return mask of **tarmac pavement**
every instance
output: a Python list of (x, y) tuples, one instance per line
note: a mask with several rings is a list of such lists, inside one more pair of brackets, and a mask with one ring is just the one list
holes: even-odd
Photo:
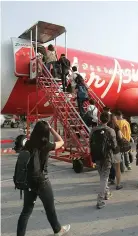
[[(49, 159), (49, 177), (51, 181), (54, 193), (57, 212), (61, 224), (71, 224), (71, 231), (66, 236), (138, 236), (138, 168), (135, 164), (135, 160), (132, 166), (132, 171), (126, 171), (122, 176), (122, 182), (124, 187), (122, 190), (116, 191), (114, 186), (111, 187), (113, 194), (112, 199), (107, 201), (107, 206), (100, 210), (96, 210), (96, 200), (99, 187), (99, 179), (97, 171), (91, 171), (85, 168), (83, 173), (77, 175), (73, 170), (71, 164)], [(20, 195), (19, 191), (14, 189), (14, 185), (12, 179), (17, 155), (2, 155), (1, 162), (2, 167), (1, 170), (1, 230), (3, 236), (16, 236), (16, 229), (18, 218), (22, 209), (23, 200), (20, 200)], [(46, 236), (53, 236), (52, 231), (45, 214), (41, 201), (37, 199), (32, 216), (29, 220), (26, 235), (31, 236), (37, 235)], [(12, 132), (17, 134), (15, 130)], [(3, 130), (3, 135), (6, 135)]]

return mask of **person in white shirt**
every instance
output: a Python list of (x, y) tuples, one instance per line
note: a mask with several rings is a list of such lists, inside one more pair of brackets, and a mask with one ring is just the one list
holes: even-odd
[(47, 49), (47, 63), (49, 63), (57, 61), (57, 57), (56, 52), (54, 46), (50, 44)]
[(92, 122), (93, 125), (97, 125), (98, 121), (98, 110), (96, 106), (95, 105), (95, 101), (91, 99), (89, 101), (90, 104), (87, 109), (88, 112), (91, 112)]
[(76, 80), (77, 76), (79, 73), (76, 66), (73, 66), (72, 69), (72, 73), (69, 78), (70, 80), (71, 85), (72, 89), (72, 93), (75, 93), (75, 89), (76, 85), (75, 78)]
[(51, 44), (50, 44), (47, 49), (47, 56), (46, 65), (49, 71), (52, 72), (50, 70), (51, 64), (53, 67), (54, 73), (55, 71), (55, 65), (57, 61), (57, 56), (54, 46)]

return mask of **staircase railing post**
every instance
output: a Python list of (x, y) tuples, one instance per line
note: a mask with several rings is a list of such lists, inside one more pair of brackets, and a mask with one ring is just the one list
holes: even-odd
[(32, 58), (32, 48), (33, 50), (32, 43), (32, 29), (30, 32), (30, 39), (31, 43), (30, 52), (30, 62)]
[(66, 131), (67, 123), (68, 116), (67, 105), (67, 101), (65, 101), (65, 121), (64, 134), (64, 139), (65, 137), (64, 141), (65, 145), (64, 143), (65, 146), (65, 150), (67, 147), (67, 129)]
[(67, 32), (65, 30), (65, 54), (67, 58)]
[(38, 76), (36, 79), (36, 123), (38, 120)]
[(30, 131), (29, 133), (30, 128), (29, 115), (30, 115), (29, 112), (29, 95), (28, 93), (27, 104), (27, 139), (29, 139), (29, 137)]
[[(57, 133), (57, 115), (55, 111), (54, 113), (54, 128)], [(58, 150), (55, 150), (55, 155), (57, 158), (58, 154)], [(57, 141), (55, 139), (54, 137), (54, 141)]]

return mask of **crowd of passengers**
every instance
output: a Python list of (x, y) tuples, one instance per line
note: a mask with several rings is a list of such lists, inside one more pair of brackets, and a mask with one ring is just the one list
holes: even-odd
[[(131, 130), (129, 122), (123, 118), (123, 115), (121, 111), (117, 111), (111, 112), (109, 107), (104, 107), (102, 113), (100, 117), (100, 123), (98, 120), (98, 110), (96, 106), (95, 101), (90, 98), (87, 85), (85, 83), (83, 78), (78, 71), (76, 66), (71, 67), (71, 73), (69, 73), (71, 63), (65, 56), (63, 53), (58, 61), (56, 54), (53, 46), (51, 44), (48, 48), (48, 56), (53, 57), (50, 55), (54, 55), (54, 58), (49, 61), (47, 67), (50, 70), (51, 63), (56, 72), (56, 61), (61, 67), (61, 74), (63, 90), (64, 92), (67, 91), (73, 94), (74, 97), (77, 101), (78, 109), (81, 117), (89, 128), (92, 128), (92, 131), (90, 135), (90, 143), (94, 142), (94, 134), (100, 132), (106, 127), (108, 131), (108, 135), (111, 136), (111, 141), (112, 145), (113, 157), (111, 154), (112, 152), (107, 153), (108, 157), (104, 164), (99, 161), (95, 156), (95, 162), (97, 162), (98, 169), (100, 177), (100, 193), (97, 200), (97, 207), (100, 208), (104, 207), (105, 205), (104, 199), (109, 199), (111, 194), (108, 187), (108, 181), (111, 184), (115, 184), (115, 178), (116, 180), (116, 190), (119, 190), (123, 188), (120, 182), (121, 180), (121, 166), (123, 170), (125, 166), (129, 170), (131, 170), (131, 164), (134, 158), (133, 155), (130, 142), (135, 143), (131, 135)], [(91, 144), (90, 146), (93, 158), (96, 154), (94, 152), (94, 146)], [(85, 102), (88, 102), (86, 109), (84, 107)], [(97, 140), (98, 144), (98, 150), (100, 140)]]
[[(98, 110), (94, 101), (88, 96), (88, 89), (82, 77), (75, 66), (72, 68), (72, 72), (69, 78), (69, 84), (67, 78), (70, 68), (70, 63), (63, 53), (58, 61), (53, 45), (49, 45), (47, 53), (47, 60), (45, 60), (45, 64), (50, 71), (52, 66), (53, 71), (56, 66), (56, 61), (61, 67), (61, 72), (63, 88), (64, 93), (68, 88), (77, 100), (79, 111), (81, 117), (90, 129), (90, 150), (93, 162), (96, 163), (97, 168), (100, 178), (100, 186), (96, 205), (98, 209), (105, 207), (105, 200), (110, 199), (111, 193), (108, 185), (112, 184), (116, 185), (116, 190), (120, 190), (124, 187), (121, 183), (121, 162), (130, 172), (131, 168), (131, 164), (134, 158), (131, 148), (131, 143), (135, 142), (131, 136), (131, 130), (129, 122), (124, 118), (122, 112), (120, 111), (111, 112), (108, 107), (104, 107), (98, 120)], [(48, 122), (42, 121), (38, 121), (35, 126), (31, 134), (30, 138), (25, 144), (24, 149), (32, 153), (35, 149), (39, 149), (39, 159), (41, 168), (39, 176), (33, 176), (33, 166), (30, 166), (28, 182), (31, 188), (24, 190), (24, 200), (23, 209), (19, 218), (17, 228), (17, 236), (25, 236), (27, 224), (29, 218), (32, 213), (37, 197), (39, 197), (43, 204), (49, 222), (55, 235), (60, 236), (65, 235), (70, 229), (70, 225), (61, 226), (56, 213), (52, 188), (48, 176), (47, 169), (49, 152), (61, 148), (64, 144), (62, 137), (50, 126)], [(54, 137), (55, 142), (51, 143), (49, 139), (50, 137), (50, 132)], [(86, 111), (83, 106), (85, 102), (89, 102)], [(137, 143), (136, 149), (137, 151), (137, 166), (138, 164), (138, 141)]]
[[(134, 159), (134, 152), (132, 152), (131, 146), (133, 146), (130, 142), (135, 143), (131, 135), (131, 130), (129, 122), (124, 118), (121, 111), (116, 111), (111, 113), (109, 108), (105, 107), (104, 111), (100, 114), (100, 124), (91, 129), (90, 138), (90, 145), (91, 153), (93, 157), (93, 160), (97, 165), (98, 172), (100, 176), (100, 189), (97, 200), (97, 208), (102, 209), (105, 205), (105, 200), (107, 200), (111, 197), (111, 193), (108, 184), (116, 185), (116, 190), (119, 190), (123, 188), (123, 186), (121, 183), (121, 168), (122, 166), (124, 171), (125, 167), (129, 172), (132, 169), (131, 164)], [(136, 147), (137, 151), (137, 161), (138, 159), (138, 142)], [(103, 137), (105, 134), (105, 139), (103, 142)], [(101, 152), (100, 149), (105, 151)]]
[(48, 47), (46, 52), (43, 51), (39, 49), (38, 50), (39, 53), (37, 54), (41, 55), (43, 62), (47, 68), (51, 73), (54, 78), (60, 78), (62, 81), (63, 90), (64, 92), (66, 91), (67, 83), (67, 79), (66, 77), (68, 76), (70, 68), (71, 65), (69, 60), (66, 58), (65, 54), (61, 54), (60, 58), (58, 59), (56, 51), (53, 45), (51, 43)]
[[(108, 184), (116, 184), (116, 190), (120, 190), (124, 187), (120, 184), (121, 178), (120, 164), (123, 160), (122, 161), (121, 155), (123, 155), (125, 160), (124, 162), (128, 170), (131, 170), (130, 162), (132, 162), (132, 157), (130, 141), (132, 140), (130, 126), (126, 119), (124, 119), (120, 111), (111, 114), (108, 108), (105, 107), (103, 111), (100, 116), (100, 124), (95, 125), (91, 130), (89, 144), (90, 142), (90, 149), (92, 156), (92, 160), (96, 163), (98, 171), (100, 178), (100, 186), (96, 205), (98, 209), (105, 207), (105, 200), (110, 200), (111, 194)], [(17, 230), (17, 236), (24, 236), (26, 232), (26, 229), (29, 218), (31, 216), (37, 197), (39, 197), (42, 202), (46, 212), (47, 218), (53, 230), (54, 235), (61, 236), (66, 234), (70, 229), (70, 225), (61, 226), (57, 216), (54, 201), (54, 197), (51, 184), (49, 180), (47, 171), (49, 152), (60, 148), (65, 144), (61, 136), (50, 126), (48, 122), (44, 121), (38, 121), (35, 126), (32, 132), (29, 140), (25, 143), (24, 150), (28, 151), (32, 154), (36, 148), (39, 152), (39, 161), (41, 168), (37, 176), (33, 174), (34, 167), (31, 161), (30, 164), (30, 169), (28, 169), (28, 183), (29, 189), (24, 189), (24, 202), (22, 211), (18, 221)], [(54, 137), (55, 142), (53, 143), (50, 142), (50, 132)], [(136, 149), (137, 151), (137, 166), (138, 164), (138, 141), (137, 143)], [(116, 183), (114, 182), (116, 177)]]
[[(67, 92), (72, 93), (72, 94), (77, 101), (79, 112), (81, 117), (85, 117), (84, 118), (87, 123), (87, 124), (91, 123), (89, 116), (92, 112), (93, 114), (93, 125), (98, 122), (97, 121), (98, 111), (93, 100), (89, 98), (88, 91), (88, 89), (85, 83), (83, 78), (78, 71), (76, 65), (71, 68), (71, 64), (70, 61), (66, 58), (65, 54), (61, 54), (60, 58), (58, 59), (56, 51), (53, 45), (50, 44), (47, 49), (46, 53), (39, 52), (45, 65), (50, 72), (53, 76), (55, 78), (60, 78), (62, 82), (62, 84), (63, 92)], [(86, 101), (89, 101), (88, 112), (87, 116), (86, 114), (85, 116), (85, 110), (83, 106)]]

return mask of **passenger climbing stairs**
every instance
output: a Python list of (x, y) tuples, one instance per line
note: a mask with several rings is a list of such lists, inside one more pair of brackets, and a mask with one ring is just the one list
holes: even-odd
[[(78, 108), (75, 100), (73, 99), (72, 95), (66, 92), (64, 93), (61, 89), (61, 87), (55, 78), (52, 77), (52, 76), (45, 66), (42, 62), (38, 60), (38, 66), (40, 70), (38, 78), (38, 85), (39, 89), (43, 90), (50, 104), (53, 108), (54, 112), (54, 116), (57, 120), (57, 122), (61, 124), (63, 128), (65, 145), (64, 153), (68, 153), (68, 160), (69, 162), (73, 161), (73, 167), (76, 173), (77, 172), (81, 172), (83, 168), (83, 166), (89, 167), (93, 167), (93, 164), (89, 148), (89, 135), (90, 131), (89, 129), (80, 116), (78, 112)], [(104, 104), (103, 104), (93, 91), (89, 88), (89, 94), (95, 101), (99, 108), (102, 108)], [(87, 107), (87, 102), (86, 105)], [(66, 161), (67, 157), (65, 160)]]

